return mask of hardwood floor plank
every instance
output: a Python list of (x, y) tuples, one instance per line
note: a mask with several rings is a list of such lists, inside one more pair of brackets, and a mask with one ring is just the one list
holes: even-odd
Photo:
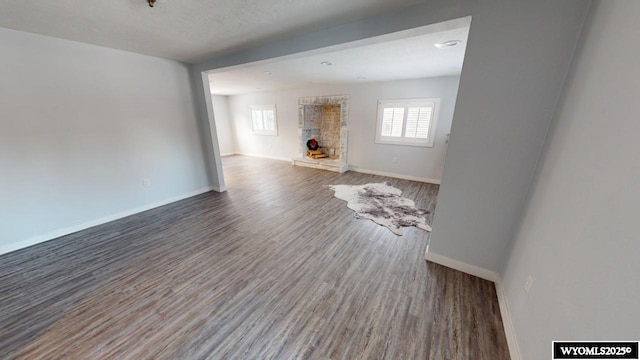
[(24, 249), (0, 257), (0, 359), (486, 359), (497, 360), (509, 357), (493, 283), (425, 261), (423, 255), (429, 240), (429, 233), (409, 227), (401, 238), (369, 220), (356, 219), (343, 201), (335, 198), (325, 184), (360, 184), (386, 181), (399, 188), (420, 207), (431, 210), (429, 224), (436, 206), (437, 185), (349, 172), (342, 174), (292, 166), (285, 162), (237, 156), (223, 158), (228, 192), (203, 194)]

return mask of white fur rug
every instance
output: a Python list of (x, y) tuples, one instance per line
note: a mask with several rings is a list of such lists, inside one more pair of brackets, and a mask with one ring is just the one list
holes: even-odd
[(347, 202), (347, 207), (355, 211), (355, 217), (360, 218), (364, 218), (372, 220), (378, 224), (386, 227), (395, 234), (401, 236), (402, 234), (402, 227), (414, 226), (427, 231), (431, 231), (432, 227), (427, 224), (425, 216), (429, 211), (416, 208), (414, 201), (400, 196), (402, 192), (401, 190), (393, 187), (386, 183), (371, 183), (363, 185), (327, 185), (326, 187), (335, 191), (335, 197)]

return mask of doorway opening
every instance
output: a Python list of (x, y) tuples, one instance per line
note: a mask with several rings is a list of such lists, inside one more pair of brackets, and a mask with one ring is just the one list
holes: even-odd
[[(465, 17), (444, 22), (291, 55), (207, 71), (212, 99), (217, 139), (222, 157), (233, 154), (287, 161), (292, 164), (340, 172), (354, 171), (436, 184), (440, 183), (450, 132), (471, 18)], [(273, 109), (274, 127), (269, 133), (256, 132), (253, 111), (256, 107)], [(318, 143), (318, 149), (312, 154), (307, 153), (307, 144), (312, 138)], [(336, 112), (340, 112), (340, 125), (324, 116)], [(435, 105), (415, 105), (416, 100), (426, 100)]]

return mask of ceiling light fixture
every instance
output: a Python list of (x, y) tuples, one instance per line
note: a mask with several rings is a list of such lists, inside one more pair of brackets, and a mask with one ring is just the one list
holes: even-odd
[(148, 3), (150, 7), (154, 7), (154, 5), (156, 1), (157, 0), (147, 0)]
[(269, 76), (273, 74), (269, 71), (264, 71), (263, 74), (267, 76)]
[(319, 64), (326, 66), (331, 66), (332, 64), (331, 62), (327, 61), (323, 61)]
[(366, 77), (362, 76), (358, 76), (357, 79), (360, 80), (366, 80)]
[(434, 44), (435, 47), (439, 49), (444, 49), (456, 46), (460, 44), (462, 42), (459, 40), (451, 40), (440, 43), (438, 43)]

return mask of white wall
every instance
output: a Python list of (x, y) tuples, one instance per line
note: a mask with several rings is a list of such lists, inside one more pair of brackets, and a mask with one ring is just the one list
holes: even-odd
[[(315, 86), (271, 92), (229, 96), (230, 109), (237, 138), (236, 152), (248, 154), (259, 154), (289, 160), (299, 154), (298, 125), (298, 98), (308, 96), (339, 95), (349, 95), (349, 118), (348, 161), (350, 165), (357, 168), (412, 177), (439, 181), (442, 175), (446, 150), (446, 136), (450, 131), (459, 77), (442, 77), (412, 80), (336, 85)], [(414, 98), (419, 97), (437, 97), (442, 99), (438, 118), (435, 143), (433, 148), (378, 144), (374, 142), (376, 126), (377, 101), (383, 99)], [(276, 103), (278, 124), (278, 137), (252, 135), (249, 106)], [(397, 163), (392, 162), (395, 156)]]
[(235, 136), (233, 128), (232, 128), (228, 105), (228, 97), (219, 95), (211, 95), (215, 121), (221, 156), (230, 155), (235, 153)]
[[(530, 199), (509, 260), (504, 270), (504, 282), (524, 359), (550, 358), (551, 340), (638, 340), (640, 336), (640, 280), (640, 246), (637, 223), (640, 212), (640, 122), (637, 117), (640, 112), (640, 72), (638, 65), (640, 50), (637, 46), (621, 43), (620, 39), (637, 39), (640, 35), (640, 3), (633, 1), (601, 1), (594, 4), (560, 102), (535, 179)], [(535, 279), (529, 296), (524, 292), (523, 285), (529, 272)]]
[(502, 269), (522, 211), (535, 168), (579, 35), (589, 5), (589, 1), (479, 1), (473, 15), (452, 128), (450, 141), (428, 252), (434, 254), (496, 273)]
[[(0, 252), (8, 251), (85, 224), (194, 192), (209, 187), (189, 76), (188, 68), (176, 62), (22, 32), (0, 28), (2, 51), (0, 58), (0, 170)], [(143, 187), (144, 178), (150, 179), (151, 187)]]

